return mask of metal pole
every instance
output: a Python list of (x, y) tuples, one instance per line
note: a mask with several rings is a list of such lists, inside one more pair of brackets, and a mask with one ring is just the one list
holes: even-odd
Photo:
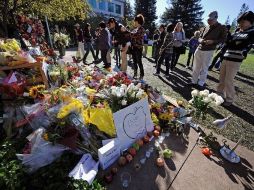
[(48, 22), (47, 16), (45, 16), (45, 19), (47, 30), (49, 37), (50, 47), (53, 48), (53, 46), (50, 32)]

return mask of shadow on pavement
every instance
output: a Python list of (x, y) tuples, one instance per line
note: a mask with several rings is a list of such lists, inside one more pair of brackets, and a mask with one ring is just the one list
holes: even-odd
[(233, 182), (238, 184), (238, 180), (240, 180), (245, 189), (252, 189), (254, 188), (253, 183), (254, 185), (254, 172), (252, 169), (252, 167), (248, 161), (243, 158), (241, 158), (241, 163), (237, 164), (233, 164), (222, 158), (220, 154), (217, 152), (213, 155), (215, 158), (212, 157), (208, 158), (210, 160), (217, 164), (217, 165), (222, 167), (225, 171), (225, 172)]

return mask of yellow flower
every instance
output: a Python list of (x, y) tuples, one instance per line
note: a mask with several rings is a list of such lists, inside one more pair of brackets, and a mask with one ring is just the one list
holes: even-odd
[(30, 96), (35, 99), (35, 97), (36, 99), (39, 94), (40, 93), (44, 90), (45, 90), (45, 85), (36, 85), (38, 86), (34, 86), (29, 89), (29, 96)]
[(68, 104), (62, 107), (59, 111), (57, 115), (57, 118), (61, 119), (65, 117), (71, 113), (72, 112), (78, 112), (78, 113), (82, 112), (83, 108), (84, 108), (83, 104), (80, 100), (74, 99), (72, 99)]
[(48, 141), (48, 134), (46, 133), (43, 134), (43, 139), (46, 141)]

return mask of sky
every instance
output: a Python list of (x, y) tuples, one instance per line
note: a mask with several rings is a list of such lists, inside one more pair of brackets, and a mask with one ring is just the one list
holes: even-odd
[[(249, 6), (249, 10), (250, 10), (254, 11), (254, 0), (201, 0), (201, 5), (203, 6), (203, 10), (205, 11), (203, 15), (204, 23), (209, 13), (210, 12), (215, 10), (218, 11), (218, 20), (219, 22), (224, 24), (228, 16), (229, 16), (230, 20), (230, 24), (232, 22), (234, 18), (236, 18), (240, 10), (242, 4), (245, 3)], [(157, 16), (159, 17), (164, 12), (165, 8), (165, 7), (169, 7), (169, 5), (168, 0), (157, 0)], [(136, 0), (130, 0), (131, 4), (134, 5), (134, 1)], [(159, 20), (158, 18), (157, 23)]]

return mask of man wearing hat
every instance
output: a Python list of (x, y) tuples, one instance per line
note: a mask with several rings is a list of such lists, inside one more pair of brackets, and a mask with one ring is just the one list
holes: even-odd
[(247, 12), (242, 14), (237, 20), (239, 27), (232, 35), (231, 39), (227, 40), (224, 47), (225, 48), (225, 52), (223, 56), (223, 61), (221, 66), (220, 73), (219, 84), (217, 88), (217, 93), (222, 96), (225, 100), (223, 106), (230, 106), (233, 102), (235, 94), (235, 90), (233, 82), (235, 76), (239, 70), (242, 61), (246, 58), (248, 53), (253, 46), (254, 42), (254, 14), (251, 10)]
[(195, 52), (194, 57), (194, 63), (193, 68), (192, 79), (191, 83), (188, 83), (192, 86), (196, 86), (196, 87), (201, 90), (205, 88), (204, 87), (207, 77), (209, 65), (210, 65), (214, 51), (215, 50), (217, 45), (224, 42), (226, 39), (226, 35), (227, 35), (225, 26), (221, 25), (217, 20), (218, 19), (218, 15), (217, 11), (213, 11), (208, 15), (208, 19), (207, 20), (208, 26), (204, 27), (201, 33), (199, 40), (199, 45)]
[(85, 53), (84, 46), (84, 39), (83, 30), (81, 29), (79, 24), (78, 23), (74, 25), (75, 27), (74, 32), (75, 30), (76, 39), (78, 43), (78, 56), (77, 56), (81, 61), (83, 58)]

